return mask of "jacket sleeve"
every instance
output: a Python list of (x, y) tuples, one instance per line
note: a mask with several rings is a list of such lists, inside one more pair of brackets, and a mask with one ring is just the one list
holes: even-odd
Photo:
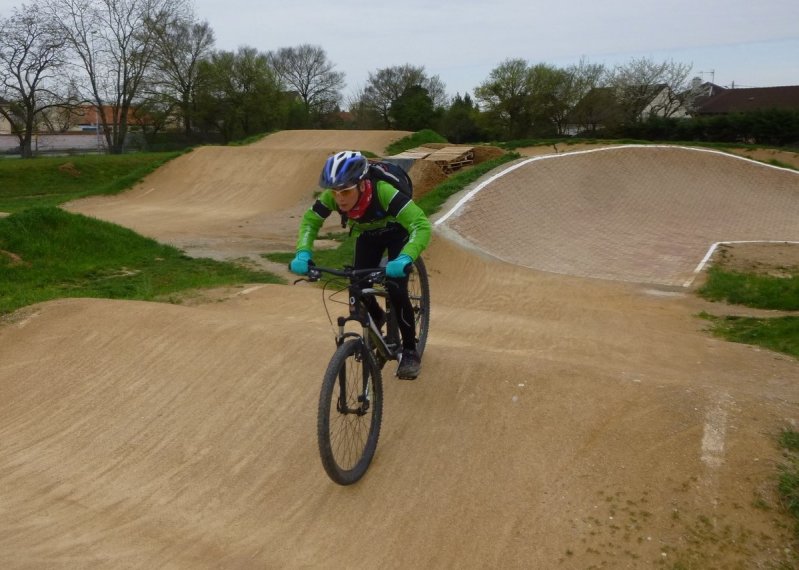
[(296, 246), (296, 251), (304, 250), (313, 253), (313, 246), (319, 231), (325, 220), (335, 209), (335, 203), (330, 190), (325, 190), (318, 198), (314, 204), (306, 211), (301, 219)]
[[(425, 214), (413, 201), (389, 184), (381, 181), (377, 183), (381, 188), (379, 195), (381, 199), (388, 198), (385, 205), (388, 212), (408, 231), (409, 237), (408, 243), (404, 247), (401, 252), (416, 260), (429, 243), (432, 231), (430, 222)], [(389, 191), (384, 193), (382, 189), (388, 187)]]

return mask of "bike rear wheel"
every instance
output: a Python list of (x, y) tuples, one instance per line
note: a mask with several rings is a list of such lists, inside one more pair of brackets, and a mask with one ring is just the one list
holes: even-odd
[(383, 398), (381, 373), (373, 356), (365, 347), (361, 338), (346, 341), (336, 350), (325, 373), (319, 401), (317, 425), (318, 445), (323, 466), (330, 479), (341, 485), (350, 485), (362, 478), (369, 466), (376, 450), (382, 419)]
[(409, 276), (408, 290), (415, 317), (416, 325), (417, 345), (416, 350), (421, 357), (425, 348), (428, 335), (430, 316), (430, 295), (428, 274), (424, 263), (421, 256), (414, 261), (413, 268)]

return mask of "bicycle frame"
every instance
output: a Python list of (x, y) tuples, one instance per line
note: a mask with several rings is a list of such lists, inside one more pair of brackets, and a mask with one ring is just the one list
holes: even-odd
[[(349, 316), (339, 316), (337, 320), (338, 332), (336, 338), (336, 345), (340, 347), (347, 338), (361, 338), (368, 350), (376, 350), (380, 357), (386, 361), (397, 359), (400, 345), (399, 338), (399, 329), (388, 298), (388, 293), (383, 289), (377, 289), (372, 286), (361, 287), (360, 283), (365, 281), (374, 282), (385, 282), (385, 268), (361, 269), (349, 269), (341, 270), (315, 266), (309, 269), (309, 280), (316, 281), (325, 273), (349, 279), (348, 292)], [(384, 338), (367, 309), (364, 299), (368, 294), (385, 298), (387, 313), (386, 329), (387, 333)], [(350, 332), (345, 331), (347, 322), (356, 322), (360, 324), (362, 329), (362, 333)]]

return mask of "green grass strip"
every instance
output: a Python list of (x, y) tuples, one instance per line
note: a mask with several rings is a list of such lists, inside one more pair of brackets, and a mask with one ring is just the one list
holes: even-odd
[(119, 226), (55, 208), (33, 208), (0, 220), (0, 315), (27, 305), (57, 298), (74, 297), (150, 300), (173, 300), (172, 295), (183, 290), (246, 283), (281, 283), (281, 279), (267, 272), (251, 270), (232, 263), (190, 258), (174, 247), (164, 245)]
[(730, 341), (761, 346), (765, 348), (790, 355), (799, 358), (799, 317), (792, 316), (768, 318), (740, 317), (734, 316), (717, 317), (703, 312), (699, 316), (711, 322), (712, 326), (711, 333)]
[(520, 158), (518, 153), (507, 153), (503, 155), (460, 171), (448, 178), (429, 192), (415, 201), (428, 216), (437, 212), (450, 196), (454, 195), (492, 170), (504, 164)]
[(99, 194), (114, 194), (126, 189), (148, 174), (182, 153), (172, 152), (168, 153), (143, 153), (119, 155), (86, 155), (63, 157), (48, 157), (25, 160), (0, 160), (0, 211), (14, 213), (28, 208), (57, 206), (71, 200)]
[[(728, 271), (720, 267), (712, 267), (708, 272), (707, 282), (697, 291), (701, 297), (713, 301), (719, 301), (761, 309), (790, 311), (799, 310), (799, 270), (795, 268), (783, 268), (785, 277)], [(794, 356), (799, 358), (799, 317), (790, 316), (766, 318), (740, 317), (715, 317), (703, 312), (700, 316), (711, 321), (713, 334), (730, 341), (756, 345)]]
[(429, 129), (424, 129), (395, 141), (386, 147), (386, 155), (394, 155), (416, 147), (424, 145), (426, 143), (445, 143), (449, 142), (445, 138), (434, 131)]
[(799, 537), (799, 433), (791, 429), (785, 429), (781, 433), (777, 442), (784, 451), (787, 462), (781, 464), (778, 482), (778, 490), (784, 506), (793, 517), (795, 524), (794, 528), (796, 536)]
[(713, 301), (725, 301), (729, 303), (743, 305), (756, 308), (778, 310), (799, 310), (799, 275), (793, 274), (787, 277), (775, 277), (771, 276), (727, 271), (717, 267), (712, 267), (708, 272), (708, 278), (706, 282), (697, 292), (704, 298)]

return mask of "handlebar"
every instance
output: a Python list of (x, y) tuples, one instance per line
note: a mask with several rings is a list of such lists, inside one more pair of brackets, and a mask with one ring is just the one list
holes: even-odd
[(378, 283), (383, 281), (386, 276), (384, 267), (373, 268), (357, 269), (346, 267), (342, 269), (329, 268), (310, 264), (308, 272), (308, 280), (312, 282), (318, 281), (321, 278), (323, 273), (346, 278), (352, 281), (354, 280), (367, 279)]

